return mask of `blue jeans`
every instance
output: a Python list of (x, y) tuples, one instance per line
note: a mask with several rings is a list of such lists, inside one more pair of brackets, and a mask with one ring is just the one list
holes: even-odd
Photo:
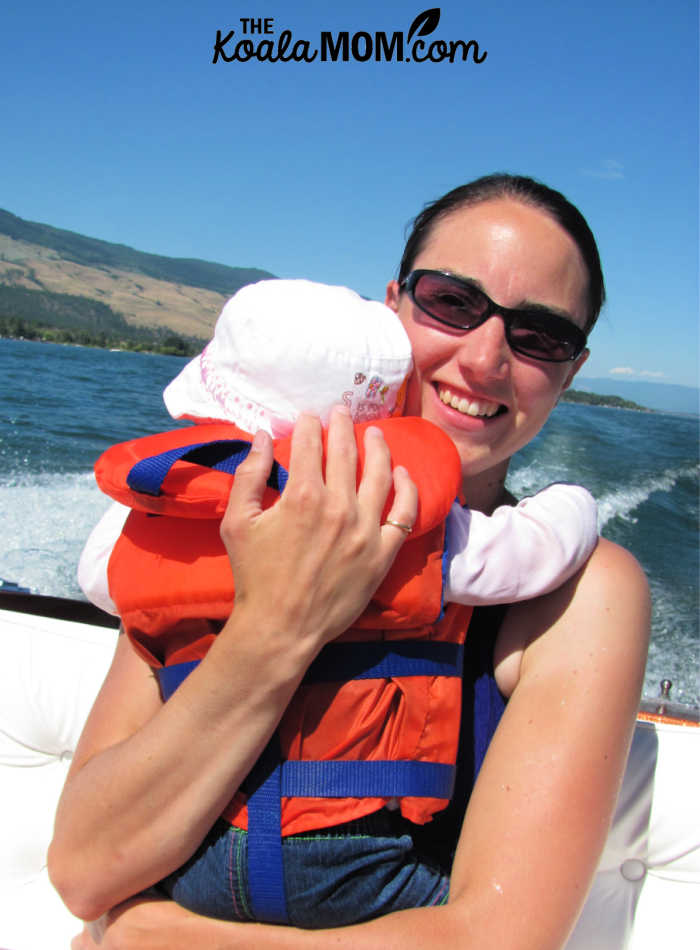
[[(441, 904), (447, 901), (449, 878), (446, 872), (417, 851), (410, 832), (412, 826), (397, 813), (386, 810), (330, 829), (285, 837), (283, 841), (284, 873), (289, 924), (309, 929), (347, 925), (406, 908)], [(172, 899), (190, 910), (206, 916), (238, 921), (253, 921), (247, 883), (247, 833), (219, 820), (190, 861), (162, 882), (162, 886)]]

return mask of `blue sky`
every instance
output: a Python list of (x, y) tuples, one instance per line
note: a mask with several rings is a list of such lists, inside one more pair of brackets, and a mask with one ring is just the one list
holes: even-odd
[(473, 177), (496, 170), (530, 174), (563, 191), (586, 215), (600, 243), (609, 301), (591, 341), (592, 353), (584, 375), (698, 385), (698, 17), (696, 0), (591, 0), (573, 5), (561, 0), (448, 1), (441, 6), (439, 24), (426, 40), (477, 40), (483, 63), (353, 62), (211, 62), (217, 29), (243, 40), (242, 17), (271, 18), (273, 44), (285, 29), (316, 48), (322, 31), (408, 33), (412, 20), (428, 6), (421, 2), (267, 2), (90, 2), (37, 0), (5, 9), (0, 38), (0, 77), (3, 91), (0, 206), (22, 217), (158, 253), (264, 268), (284, 277), (302, 276), (347, 285), (379, 299), (398, 264), (406, 225), (426, 201)]

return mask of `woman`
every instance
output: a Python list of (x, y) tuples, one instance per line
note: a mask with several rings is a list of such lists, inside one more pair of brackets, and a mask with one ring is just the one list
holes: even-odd
[[(386, 447), (376, 431), (368, 430), (366, 474), (356, 492), (354, 445), (349, 419), (339, 410), (331, 421), (325, 481), (321, 474), (318, 422), (304, 417), (295, 430), (290, 481), (279, 504), (261, 514), (260, 498), (271, 460), (270, 443), (262, 434), (236, 482), (222, 529), (237, 582), (237, 606), (206, 659), (164, 707), (149, 672), (123, 642), (83, 734), (58, 812), (49, 870), (73, 913), (90, 920), (166, 875), (191, 855), (254, 762), (313, 657), (360, 613), (394, 557), (404, 533), (378, 521), (392, 478)], [(168, 903), (131, 902), (111, 915), (105, 946), (327, 946), (330, 937), (340, 946), (470, 946), (544, 949), (562, 947), (581, 907), (605, 838), (622, 774), (641, 688), (649, 625), (648, 593), (641, 569), (625, 551), (603, 540), (582, 572), (552, 594), (508, 609), (496, 636), (492, 663), (496, 685), (508, 701), (469, 799), (452, 868), (449, 902), (445, 906), (405, 911), (350, 928), (314, 932), (205, 920)], [(550, 362), (563, 338), (578, 337), (571, 325), (588, 333), (602, 304), (603, 286), (595, 244), (582, 218), (562, 197), (526, 179), (499, 177), (474, 183), (446, 196), (419, 215), (405, 252), (398, 281), (388, 284), (386, 303), (399, 314), (412, 342), (415, 363), (406, 410), (435, 422), (453, 439), (461, 456), (465, 501), (488, 513), (506, 498), (504, 483), (511, 455), (534, 437), (586, 358), (585, 349), (570, 361)], [(417, 271), (449, 273), (462, 280), (448, 285), (437, 315), (418, 306)], [(392, 473), (396, 494), (389, 519), (411, 524), (417, 497), (404, 470)], [(444, 300), (464, 302), (469, 296), (470, 320), (445, 322)], [(86, 934), (75, 947), (91, 946)]]

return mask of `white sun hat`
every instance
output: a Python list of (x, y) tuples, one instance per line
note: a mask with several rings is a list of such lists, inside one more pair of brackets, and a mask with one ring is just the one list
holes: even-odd
[(365, 299), (346, 287), (326, 285), (305, 280), (267, 280), (242, 287), (225, 305), (216, 324), (213, 338), (201, 354), (189, 362), (163, 393), (168, 412), (176, 419), (231, 421), (250, 433), (262, 428), (274, 436), (287, 435), (300, 412), (312, 412), (326, 423), (332, 406), (343, 403), (349, 407), (354, 421), (384, 418), (402, 411), (406, 380), (412, 365), (410, 341), (396, 314), (383, 304)]

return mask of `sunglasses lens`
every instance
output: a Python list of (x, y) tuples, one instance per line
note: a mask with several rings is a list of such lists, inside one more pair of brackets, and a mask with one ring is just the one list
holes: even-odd
[(478, 323), (487, 310), (488, 302), (479, 289), (457, 281), (448, 276), (437, 273), (425, 273), (419, 277), (413, 289), (413, 298), (416, 304), (427, 313), (444, 323), (458, 328), (467, 329)]
[(553, 325), (549, 319), (545, 320), (534, 314), (523, 314), (520, 318), (513, 321), (510, 326), (508, 336), (511, 347), (524, 355), (549, 361), (560, 362), (571, 360), (578, 350), (575, 327), (569, 330), (568, 320), (562, 320)]

